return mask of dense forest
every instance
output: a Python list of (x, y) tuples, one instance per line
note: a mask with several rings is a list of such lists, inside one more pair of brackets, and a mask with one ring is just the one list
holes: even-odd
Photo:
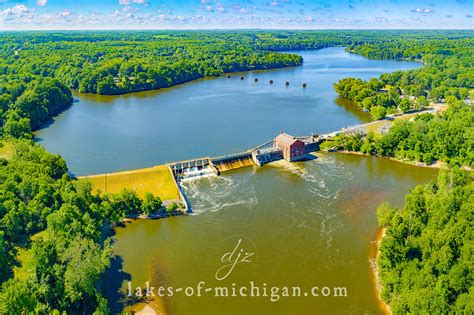
[[(330, 31), (298, 32), (285, 31), (207, 32), (131, 32), (3, 32), (0, 41), (0, 152), (8, 152), (0, 161), (0, 313), (51, 313), (58, 312), (107, 314), (109, 310), (102, 288), (103, 273), (109, 267), (112, 254), (107, 232), (125, 216), (163, 211), (161, 200), (148, 193), (142, 200), (132, 190), (116, 194), (94, 195), (88, 182), (69, 178), (65, 161), (61, 157), (47, 152), (32, 140), (31, 132), (73, 104), (71, 88), (87, 93), (116, 94), (166, 87), (207, 76), (216, 76), (228, 72), (301, 65), (301, 56), (282, 52), (333, 46), (349, 46), (347, 50), (373, 58), (423, 60), (425, 67), (412, 71), (387, 74), (368, 82), (350, 78), (335, 87), (341, 95), (362, 104), (368, 111), (377, 106), (383, 108), (378, 116), (383, 117), (388, 110), (427, 106), (428, 101), (446, 98), (451, 108), (441, 116), (422, 115), (413, 122), (397, 123), (383, 139), (369, 135), (365, 138), (343, 138), (340, 147), (386, 156), (398, 156), (427, 162), (436, 159), (459, 165), (473, 165), (473, 106), (463, 103), (473, 86), (472, 59), (473, 37), (471, 31)], [(394, 309), (413, 310), (412, 302), (397, 304), (395, 295), (407, 294), (397, 286), (391, 286), (390, 268), (383, 266), (382, 279), (386, 285), (386, 299), (394, 303)], [(464, 287), (454, 284), (456, 291), (450, 292), (449, 303), (458, 296), (466, 300)], [(416, 96), (414, 104), (402, 102), (402, 94)], [(464, 302), (456, 302), (456, 309), (462, 309)], [(401, 265), (402, 258), (389, 267)], [(445, 244), (446, 239), (440, 239), (439, 247)], [(390, 224), (385, 220), (390, 235)]]
[(386, 228), (386, 234), (381, 245), (378, 262), (381, 281), (383, 287), (382, 298), (389, 303), (394, 314), (474, 314), (474, 296), (473, 275), (474, 271), (473, 240), (474, 194), (474, 178), (472, 172), (465, 172), (455, 169), (451, 171), (442, 170), (439, 175), (437, 181), (415, 188), (406, 196), (404, 208), (400, 210), (385, 204), (378, 209), (378, 218), (381, 225)]
[(474, 65), (474, 38), (458, 39), (430, 39), (423, 41), (408, 39), (370, 43), (362, 45), (351, 45), (347, 47), (348, 51), (374, 59), (418, 60), (424, 62), (424, 68), (408, 71), (398, 71), (381, 75), (379, 79), (375, 78), (367, 81), (355, 78), (345, 78), (334, 85), (335, 89), (341, 97), (354, 101), (363, 109), (369, 111), (375, 119), (383, 118), (388, 114), (399, 112), (404, 112), (415, 109), (421, 109), (429, 105), (429, 101), (441, 102), (451, 98), (463, 100), (469, 97), (473, 98), (472, 90), (474, 86), (474, 73), (472, 69)]
[[(394, 96), (402, 91), (411, 95), (429, 94), (426, 98), (438, 98), (453, 94), (460, 99), (466, 97), (467, 89), (473, 86), (473, 74), (467, 70), (472, 67), (473, 37), (470, 31), (386, 31), (382, 34), (377, 31), (318, 31), (308, 32), (274, 31), (261, 32), (187, 31), (177, 32), (130, 31), (126, 32), (14, 32), (4, 33), (0, 39), (0, 123), (7, 127), (4, 131), (17, 137), (19, 133), (28, 134), (28, 122), (33, 131), (52, 117), (72, 104), (72, 98), (68, 88), (87, 93), (110, 94), (119, 94), (167, 87), (207, 76), (216, 76), (231, 72), (302, 65), (302, 56), (283, 52), (304, 49), (315, 49), (333, 46), (347, 46), (349, 51), (373, 58), (386, 58), (422, 60), (426, 66), (418, 70), (384, 75), (365, 84), (359, 80), (341, 82), (335, 89), (347, 98), (358, 101), (368, 109), (375, 105), (376, 117), (382, 117), (399, 103), (399, 99)], [(376, 92), (385, 84), (393, 84), (393, 92), (386, 94)], [(401, 109), (413, 106), (405, 99), (400, 105)], [(416, 104), (424, 107), (425, 100), (419, 99)], [(352, 93), (341, 93), (340, 90), (349, 90), (354, 86)], [(339, 88), (343, 83), (350, 86)]]
[(461, 101), (454, 101), (444, 113), (436, 115), (425, 113), (414, 117), (412, 121), (408, 120), (397, 120), (384, 136), (370, 132), (366, 135), (359, 133), (348, 135), (340, 135), (334, 142), (334, 149), (352, 151), (385, 157), (393, 157), (405, 160), (421, 162), (428, 164), (437, 161), (442, 161), (449, 165), (465, 166), (474, 167), (474, 105), (468, 105)]
[[(47, 152), (41, 147), (30, 140), (17, 140), (9, 139), (8, 144), (11, 148), (11, 155), (8, 159), (2, 158), (0, 170), (0, 280), (3, 284), (0, 294), (0, 314), (36, 313), (47, 314), (56, 311), (81, 314), (92, 314), (95, 310), (99, 314), (107, 314), (107, 302), (100, 292), (102, 275), (109, 266), (112, 253), (108, 239), (110, 227), (124, 217), (161, 211), (165, 211), (159, 198), (147, 193), (143, 200), (133, 191), (125, 190), (119, 194), (92, 194), (90, 183), (84, 180), (73, 180), (68, 175), (65, 161), (59, 156)], [(22, 256), (22, 261), (17, 260), (18, 256)]]

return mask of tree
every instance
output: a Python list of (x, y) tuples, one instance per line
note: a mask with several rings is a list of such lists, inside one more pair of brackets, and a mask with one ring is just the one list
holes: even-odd
[(9, 270), (10, 264), (10, 259), (9, 259), (5, 241), (4, 236), (4, 231), (0, 231), (0, 282), (1, 282), (5, 281), (10, 274)]
[(160, 198), (159, 197), (155, 197), (152, 193), (147, 192), (144, 197), (142, 204), (142, 209), (145, 214), (149, 214), (160, 211), (162, 207), (162, 202)]
[(386, 110), (385, 107), (381, 106), (373, 106), (371, 110), (372, 117), (376, 120), (382, 119), (385, 118), (386, 114)]
[[(64, 277), (65, 292), (69, 300), (73, 303), (84, 299), (84, 296), (95, 297), (96, 288), (95, 286), (100, 276), (105, 270), (109, 266), (112, 250), (109, 244), (105, 245), (104, 251), (96, 244), (92, 241), (81, 237), (77, 237), (71, 242), (69, 247), (60, 255), (60, 260), (66, 267)], [(81, 308), (84, 309), (83, 305)]]
[(472, 295), (472, 259), (473, 261), (471, 226), (470, 218), (474, 213), (474, 201), (471, 197), (474, 190), (474, 175), (455, 168), (451, 170), (441, 170), (437, 181), (422, 186), (418, 186), (407, 195), (404, 208), (400, 210), (385, 204), (378, 208), (377, 214), (380, 224), (386, 228), (386, 236), (382, 239), (378, 263), (381, 283), (383, 287), (382, 296), (390, 305), (393, 313), (471, 313), (474, 307), (469, 299)]
[(418, 97), (415, 103), (415, 108), (418, 110), (423, 109), (429, 106), (429, 103), (425, 96), (421, 96), (419, 97)]
[(412, 103), (409, 99), (405, 98), (400, 101), (399, 106), (400, 111), (405, 112), (409, 111), (412, 107), (413, 104)]
[(3, 128), (3, 132), (6, 137), (14, 138), (19, 139), (31, 139), (31, 131), (30, 120), (27, 118), (21, 118), (17, 120), (14, 116), (10, 116), (7, 120)]
[(36, 292), (34, 286), (30, 283), (21, 280), (15, 279), (11, 279), (3, 283), (1, 292), (0, 293), (0, 313), (5, 314), (19, 314), (34, 313), (35, 310), (38, 303), (36, 296)]

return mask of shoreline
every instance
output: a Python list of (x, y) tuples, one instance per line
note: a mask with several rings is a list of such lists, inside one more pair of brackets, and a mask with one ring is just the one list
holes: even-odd
[[(304, 64), (304, 60), (300, 63), (302, 64), (283, 66), (279, 66), (267, 68), (257, 69), (247, 69), (229, 72), (224, 72), (221, 74), (213, 76), (205, 76), (192, 79), (177, 83), (169, 86), (163, 87), (144, 89), (136, 91), (130, 91), (121, 93), (111, 94), (102, 94), (96, 93), (80, 92), (78, 88), (70, 88), (71, 92), (84, 95), (91, 96), (96, 96), (117, 97), (130, 94), (146, 92), (163, 90), (175, 88), (185, 84), (190, 83), (196, 82), (202, 80), (210, 80), (218, 78), (223, 77), (242, 74), (247, 74), (253, 72), (263, 72), (282, 69), (287, 69), (300, 67)], [(281, 54), (294, 54), (292, 53), (285, 53), (285, 52)], [(318, 48), (313, 50), (319, 50)], [(336, 47), (335, 45), (331, 47)], [(329, 48), (328, 46), (324, 48)]]
[(129, 307), (128, 311), (132, 314), (141, 315), (165, 315), (167, 314), (165, 306), (162, 300), (160, 299), (152, 298), (150, 301), (137, 303)]
[(371, 252), (369, 255), (369, 261), (371, 273), (372, 282), (374, 290), (375, 295), (379, 306), (383, 313), (387, 315), (391, 315), (392, 313), (391, 309), (389, 304), (385, 303), (381, 297), (382, 289), (382, 284), (380, 283), (380, 279), (378, 263), (378, 259), (380, 255), (380, 249), (381, 243), (386, 234), (386, 228), (382, 227), (377, 229), (375, 241), (371, 241)]
[[(335, 153), (348, 154), (379, 158), (408, 165), (427, 168), (442, 169), (448, 169), (449, 167), (444, 163), (438, 160), (434, 163), (428, 165), (425, 163), (408, 160), (403, 160), (398, 158), (378, 156), (359, 152), (354, 151), (338, 150), (334, 151), (324, 150), (320, 150), (329, 153)], [(468, 166), (463, 166), (462, 168), (467, 170), (471, 170)]]

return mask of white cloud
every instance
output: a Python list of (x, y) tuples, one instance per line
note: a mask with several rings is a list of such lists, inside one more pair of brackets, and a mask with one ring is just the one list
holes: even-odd
[(66, 9), (61, 13), (58, 15), (61, 17), (67, 17), (71, 15), (71, 11)]
[(410, 12), (419, 13), (426, 14), (431, 13), (435, 12), (434, 11), (430, 9), (417, 8), (417, 9), (410, 10), (412, 11)]
[(20, 21), (28, 23), (32, 21), (34, 17), (34, 9), (30, 9), (23, 5), (18, 4), (11, 8), (8, 8), (2, 11), (0, 11), (0, 20), (9, 21)]
[(119, 0), (119, 4), (122, 5), (129, 5), (133, 3), (137, 4), (144, 5), (146, 4), (146, 0)]
[(4, 16), (21, 16), (32, 11), (29, 9), (25, 6), (25, 5), (15, 5), (14, 7), (5, 9), (6, 10), (1, 11), (1, 15)]
[(133, 8), (130, 6), (126, 6), (121, 10), (126, 13), (130, 13), (137, 12), (138, 10), (137, 8)]
[(47, 0), (37, 0), (37, 2), (36, 2), (38, 6), (45, 6), (47, 4)]

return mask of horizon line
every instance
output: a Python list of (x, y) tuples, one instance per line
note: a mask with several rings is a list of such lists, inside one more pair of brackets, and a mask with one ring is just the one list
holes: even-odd
[(88, 29), (74, 28), (42, 28), (20, 29), (0, 29), (0, 32), (44, 31), (398, 31), (470, 31), (474, 31), (474, 28), (252, 28), (247, 28), (92, 28)]

